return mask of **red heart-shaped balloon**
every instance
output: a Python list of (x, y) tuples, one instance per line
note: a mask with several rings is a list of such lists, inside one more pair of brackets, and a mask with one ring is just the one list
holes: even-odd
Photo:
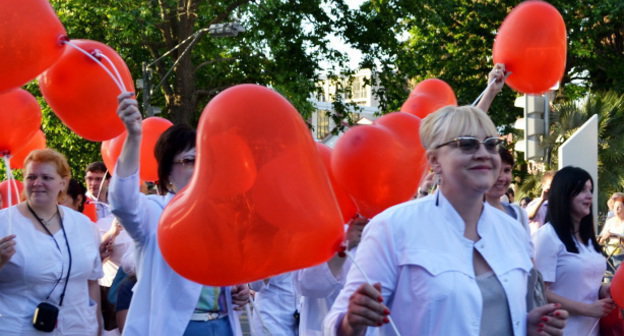
[(24, 168), (24, 161), (29, 154), (34, 150), (46, 148), (46, 139), (45, 135), (42, 130), (37, 130), (34, 135), (28, 141), (24, 146), (18, 148), (13, 155), (10, 162), (13, 169), (20, 169)]
[(506, 81), (509, 86), (520, 92), (530, 94), (540, 94), (547, 91), (561, 79), (565, 70), (567, 51), (566, 29), (564, 20), (555, 7), (545, 1), (525, 1), (513, 9), (503, 22), (499, 30), (493, 46), (493, 63), (502, 63), (511, 74)]
[(430, 78), (421, 82), (413, 89), (408, 98), (401, 107), (401, 111), (412, 114), (420, 118), (424, 118), (429, 114), (447, 105), (457, 106), (457, 101), (453, 89), (447, 83), (442, 80), (434, 78)]
[[(70, 46), (66, 46), (65, 50), (60, 59), (39, 77), (39, 86), (44, 97), (54, 112), (70, 129), (83, 138), (93, 141), (102, 141), (114, 138), (124, 131), (124, 127), (116, 112), (118, 105), (117, 96), (122, 92), (107, 72), (91, 58)], [(111, 48), (101, 42), (86, 40), (72, 40), (71, 42), (97, 58), (112, 74), (119, 73), (125, 86), (126, 91), (134, 92), (134, 84), (128, 68), (122, 58)], [(110, 65), (104, 55), (114, 64), (114, 68)]]
[[(142, 136), (140, 148), (140, 169), (139, 174), (142, 181), (158, 181), (158, 168), (156, 159), (154, 153), (154, 149), (157, 141), (161, 134), (173, 125), (169, 120), (158, 117), (148, 117), (142, 121)], [(102, 142), (101, 147), (101, 154), (104, 162), (110, 173), (114, 172), (114, 168), (127, 136), (127, 132), (125, 131), (117, 137)]]
[(21, 0), (19, 1), (0, 1), (0, 79), (0, 92), (13, 88), (19, 87), (33, 79), (50, 66), (62, 55), (65, 45), (61, 42), (66, 36), (65, 30), (55, 13), (48, 0)]
[[(15, 205), (21, 202), (20, 200), (23, 190), (23, 183), (18, 180), (12, 179), (10, 180), (6, 180), (0, 183), (0, 197), (1, 195), (0, 203), (3, 209), (8, 207), (11, 205)], [(9, 205), (9, 192), (10, 193), (11, 200)]]
[(178, 193), (165, 209), (158, 228), (158, 242), (164, 258), (175, 271), (189, 279), (206, 285), (219, 286), (250, 282), (277, 274), (322, 263), (334, 255), (343, 238), (343, 226), (340, 212), (310, 132), (296, 109), (284, 98), (274, 91), (258, 85), (246, 84), (227, 89), (214, 98), (205, 108), (199, 122), (195, 171), (188, 186)]
[(41, 122), (41, 111), (38, 102), (28, 91), (19, 88), (10, 90), (0, 94), (0, 156), (8, 154), (12, 155), (22, 147), (24, 146), (27, 139), (31, 139), (39, 129)]
[(329, 147), (321, 143), (317, 143), (317, 148), (323, 163), (327, 171), (331, 181), (333, 190), (342, 213), (343, 217), (343, 220), (346, 224), (351, 219), (352, 219), (357, 212), (357, 208), (352, 198), (343, 188), (333, 175), (331, 171), (331, 161), (332, 149)]
[(361, 215), (370, 218), (389, 207), (411, 199), (416, 193), (423, 168), (417, 159), (416, 148), (409, 149), (405, 144), (407, 140), (399, 137), (391, 128), (380, 125), (362, 125), (349, 129), (337, 142), (332, 155), (332, 171), (345, 190), (353, 197)]

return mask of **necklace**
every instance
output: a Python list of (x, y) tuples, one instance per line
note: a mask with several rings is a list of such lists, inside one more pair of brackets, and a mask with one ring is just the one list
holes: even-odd
[(29, 204), (27, 204), (28, 208), (32, 211), (31, 212), (36, 218), (38, 220), (43, 224), (47, 226), (49, 226), (51, 221), (55, 218), (58, 213), (58, 206), (57, 208), (50, 218), (46, 219), (44, 219), (38, 216), (32, 209)]
[(52, 223), (50, 223), (56, 216), (58, 212), (58, 211), (54, 213), (50, 218), (46, 220), (47, 219), (42, 219), (40, 218), (41, 221), (47, 226), (48, 226)]

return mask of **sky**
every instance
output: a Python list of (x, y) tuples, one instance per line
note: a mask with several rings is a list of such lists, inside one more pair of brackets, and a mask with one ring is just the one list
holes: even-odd
[[(360, 62), (362, 58), (361, 52), (350, 47), (342, 38), (333, 35), (329, 37), (329, 39), (332, 47), (340, 51), (348, 54), (350, 59), (349, 65), (351, 69), (357, 69)], [(356, 9), (366, 0), (345, 0), (351, 9)], [(322, 68), (327, 68), (330, 64), (324, 64)]]

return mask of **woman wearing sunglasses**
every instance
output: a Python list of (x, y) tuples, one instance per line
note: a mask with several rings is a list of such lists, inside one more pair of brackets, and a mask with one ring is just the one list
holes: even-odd
[[(165, 262), (157, 242), (157, 227), (162, 211), (177, 191), (181, 190), (190, 180), (194, 171), (196, 134), (194, 130), (182, 125), (173, 126), (163, 133), (156, 144), (155, 155), (158, 163), (159, 186), (163, 195), (155, 195), (145, 196), (139, 192), (139, 154), (142, 130), (141, 115), (138, 109), (136, 100), (130, 98), (132, 93), (123, 93), (119, 98), (118, 114), (125, 126), (128, 134), (112, 178), (109, 197), (112, 211), (136, 243), (137, 265), (137, 281), (124, 328), (124, 335), (167, 335), (176, 336), (215, 335), (242, 335), (238, 316), (234, 311), (235, 306), (241, 307), (248, 302), (249, 290), (246, 285), (227, 287), (208, 287), (188, 280), (178, 274)], [(207, 218), (206, 229), (210, 230), (210, 222)]]
[[(532, 266), (530, 258), (531, 250), (526, 231), (511, 218), (484, 202), (484, 195), (494, 183), (500, 170), (500, 158), (498, 148), (501, 141), (491, 120), (478, 108), (448, 106), (426, 117), (421, 124), (420, 135), (430, 165), (440, 180), (439, 189), (431, 195), (395, 206), (374, 217), (366, 228), (354, 262), (358, 266), (350, 269), (345, 286), (324, 322), (325, 334), (355, 335), (374, 334), (378, 326), (382, 335), (395, 335), (388, 323), (391, 316), (401, 335), (560, 335), (567, 313), (556, 309), (554, 304), (539, 307), (527, 315), (526, 306), (527, 276)], [(367, 276), (373, 283), (367, 283)]]
[(533, 236), (535, 247), (535, 258), (536, 266), (542, 274), (547, 287), (546, 294), (548, 301), (560, 303), (571, 315), (564, 331), (566, 336), (583, 335), (599, 335), (598, 320), (613, 310), (615, 305), (609, 294), (609, 286), (601, 283), (606, 269), (606, 260), (595, 238), (592, 210), (593, 184), (591, 176), (581, 168), (568, 166), (558, 171), (552, 181), (548, 201), (547, 223), (540, 228)]

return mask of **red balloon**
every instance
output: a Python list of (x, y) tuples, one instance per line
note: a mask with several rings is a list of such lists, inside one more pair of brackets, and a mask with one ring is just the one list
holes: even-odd
[(64, 46), (62, 40), (67, 36), (64, 28), (47, 0), (20, 0), (18, 1), (0, 1), (0, 79), (0, 92), (21, 86), (33, 79), (51, 65), (61, 56)]
[(619, 308), (624, 309), (624, 267), (618, 267), (618, 268), (611, 282), (610, 292), (612, 298), (619, 307)]
[(384, 127), (391, 131), (404, 146), (405, 160), (414, 163), (414, 180), (420, 185), (423, 175), (428, 169), (428, 165), (425, 148), (421, 144), (419, 131), (420, 127), (421, 119), (411, 114), (400, 112), (394, 112), (385, 115), (376, 120), (374, 124)]
[(14, 154), (19, 148), (23, 146), (26, 139), (31, 139), (40, 127), (41, 119), (41, 111), (37, 101), (30, 93), (25, 90), (19, 88), (10, 90), (0, 95), (0, 156), (8, 154)]
[(244, 138), (234, 133), (223, 133), (205, 137), (204, 140), (207, 147), (206, 153), (211, 159), (206, 162), (207, 180), (205, 184), (207, 194), (227, 198), (235, 196), (248, 191), (254, 185), (257, 175), (257, 170), (252, 151)]
[(345, 190), (352, 196), (361, 214), (366, 217), (370, 218), (389, 207), (411, 199), (416, 193), (420, 179), (416, 171), (422, 169), (396, 135), (386, 127), (374, 125), (364, 125), (351, 128), (338, 140), (332, 154), (332, 171)]
[(603, 316), (600, 320), (599, 327), (601, 336), (620, 336), (624, 335), (624, 318), (621, 309), (617, 308), (613, 310), (607, 315)]
[(84, 203), (84, 207), (82, 213), (89, 218), (92, 222), (96, 223), (98, 219), (97, 214), (96, 203), (93, 202), (89, 200), (88, 200)]
[(11, 159), (11, 169), (20, 169), (24, 168), (24, 162), (27, 156), (33, 151), (38, 149), (42, 149), (46, 148), (46, 139), (45, 135), (42, 130), (37, 130), (32, 138), (23, 146), (17, 149), (13, 155)]
[[(15, 205), (21, 202), (22, 195), (23, 191), (23, 185), (21, 181), (12, 179), (12, 180), (6, 180), (0, 183), (0, 192), (1, 200), (0, 205), (1, 203), (3, 209), (8, 207), (11, 205)], [(9, 205), (9, 192), (11, 196), (11, 201)], [(17, 194), (15, 189), (17, 186)], [(14, 183), (9, 183), (11, 181)]]
[[(40, 76), (39, 85), (44, 97), (57, 116), (74, 132), (87, 140), (96, 141), (102, 141), (114, 138), (124, 131), (124, 127), (116, 112), (118, 104), (117, 97), (121, 92), (109, 75), (94, 60), (68, 45), (62, 56), (56, 63)], [(133, 81), (128, 68), (120, 56), (111, 48), (99, 42), (86, 40), (72, 40), (70, 41), (91, 54), (95, 54), (99, 51), (111, 60), (122, 77), (126, 90), (132, 92), (134, 91)], [(114, 74), (115, 72), (102, 56), (99, 60)]]
[(125, 138), (126, 133), (125, 132), (120, 135), (112, 139), (103, 141), (102, 140), (100, 152), (104, 163), (108, 171), (112, 174), (114, 170), (117, 160), (121, 152)]
[[(156, 159), (154, 155), (154, 148), (159, 137), (169, 128), (173, 125), (169, 120), (158, 117), (148, 117), (142, 121), (142, 137), (140, 149), (140, 169), (139, 171), (140, 179), (144, 181), (158, 181), (158, 167)], [(109, 172), (114, 172), (115, 165), (120, 154), (128, 133), (125, 131), (114, 139), (103, 141), (101, 145), (101, 154), (104, 162)]]
[[(343, 224), (339, 208), (332, 192), (329, 179), (320, 159), (308, 128), (298, 112), (287, 100), (274, 91), (258, 85), (246, 84), (232, 87), (219, 94), (205, 108), (199, 122), (197, 148), (197, 159), (193, 176), (187, 187), (180, 191), (164, 210), (158, 229), (158, 243), (164, 258), (175, 271), (187, 278), (206, 285), (221, 286), (250, 282), (277, 274), (322, 263), (334, 255), (344, 236)], [(237, 148), (244, 153), (226, 153)], [(215, 178), (224, 179), (217, 183)]]
[(565, 70), (567, 46), (565, 21), (555, 7), (544, 1), (525, 1), (513, 9), (503, 22), (499, 30), (493, 46), (493, 57), (494, 63), (503, 63), (511, 75), (507, 78), (506, 83), (515, 90), (528, 94), (540, 94), (547, 91), (561, 80)]
[(345, 223), (352, 219), (357, 212), (357, 208), (353, 200), (349, 194), (345, 191), (336, 179), (331, 171), (331, 161), (332, 149), (324, 144), (316, 142), (316, 145), (323, 163), (328, 174), (330, 178), (331, 184), (338, 203), (340, 207), (343, 218), (343, 220)]
[(154, 148), (159, 137), (169, 128), (174, 125), (169, 120), (158, 117), (148, 117), (142, 121), (143, 129), (140, 154), (140, 178), (144, 181), (158, 181), (158, 165), (154, 153)]
[(401, 108), (401, 111), (412, 114), (421, 118), (425, 117), (429, 114), (445, 106), (452, 105), (457, 107), (457, 101), (453, 89), (445, 82), (439, 79), (431, 78), (420, 82), (412, 91), (410, 95)]

